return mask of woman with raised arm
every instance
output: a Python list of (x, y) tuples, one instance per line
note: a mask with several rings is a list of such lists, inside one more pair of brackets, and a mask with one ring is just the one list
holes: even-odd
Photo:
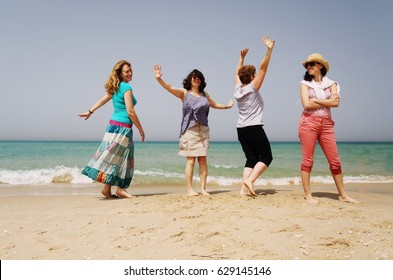
[(263, 44), (267, 47), (267, 51), (260, 64), (258, 70), (252, 65), (244, 65), (244, 59), (250, 49), (247, 48), (240, 51), (240, 57), (236, 71), (235, 78), (235, 91), (234, 96), (238, 104), (239, 111), (238, 115), (237, 128), (238, 139), (246, 157), (246, 162), (243, 171), (243, 181), (240, 193), (249, 195), (256, 196), (253, 184), (259, 177), (269, 166), (273, 160), (270, 143), (264, 130), (262, 118), (264, 106), (264, 102), (259, 91), (264, 81), (275, 43), (275, 41), (270, 39), (267, 35), (262, 38)]
[(206, 184), (208, 173), (207, 158), (207, 154), (210, 141), (208, 121), (208, 116), (210, 107), (216, 109), (227, 109), (232, 108), (233, 104), (231, 99), (226, 105), (215, 102), (209, 94), (205, 90), (206, 84), (204, 75), (199, 70), (195, 69), (189, 73), (183, 81), (183, 88), (177, 88), (172, 86), (162, 79), (162, 75), (161, 66), (155, 64), (154, 69), (154, 74), (157, 81), (161, 86), (177, 98), (181, 100), (182, 104), (183, 112), (180, 132), (179, 155), (187, 157), (185, 171), (187, 194), (193, 196), (199, 194), (193, 190), (192, 183), (193, 173), (196, 160), (198, 159), (201, 195), (209, 195), (206, 189)]

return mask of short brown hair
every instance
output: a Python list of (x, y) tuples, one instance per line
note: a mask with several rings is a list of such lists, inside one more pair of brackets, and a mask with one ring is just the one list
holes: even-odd
[(243, 85), (247, 85), (247, 84), (251, 83), (251, 77), (255, 74), (256, 70), (254, 66), (252, 65), (246, 65), (239, 69), (238, 74), (239, 78)]

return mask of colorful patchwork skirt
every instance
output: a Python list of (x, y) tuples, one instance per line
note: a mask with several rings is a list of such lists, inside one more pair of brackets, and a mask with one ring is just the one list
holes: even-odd
[(86, 167), (82, 171), (83, 174), (96, 181), (113, 186), (116, 186), (124, 189), (128, 188), (132, 180), (134, 171), (134, 147), (132, 126), (130, 124), (113, 121), (111, 120), (107, 126), (105, 135), (98, 149)]

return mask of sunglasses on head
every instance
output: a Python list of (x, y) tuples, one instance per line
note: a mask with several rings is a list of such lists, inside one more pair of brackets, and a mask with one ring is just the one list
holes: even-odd
[(311, 67), (316, 66), (314, 65), (318, 62), (313, 61), (311, 62), (309, 62), (305, 64), (305, 68), (308, 68), (310, 66)]

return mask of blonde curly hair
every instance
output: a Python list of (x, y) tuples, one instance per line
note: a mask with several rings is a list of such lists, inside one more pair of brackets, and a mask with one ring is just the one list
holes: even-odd
[(118, 91), (119, 85), (121, 81), (121, 77), (122, 67), (125, 65), (129, 65), (127, 66), (131, 67), (131, 63), (125, 60), (120, 60), (120, 61), (116, 63), (112, 70), (111, 74), (110, 74), (108, 79), (105, 84), (105, 89), (108, 94), (112, 95)]

